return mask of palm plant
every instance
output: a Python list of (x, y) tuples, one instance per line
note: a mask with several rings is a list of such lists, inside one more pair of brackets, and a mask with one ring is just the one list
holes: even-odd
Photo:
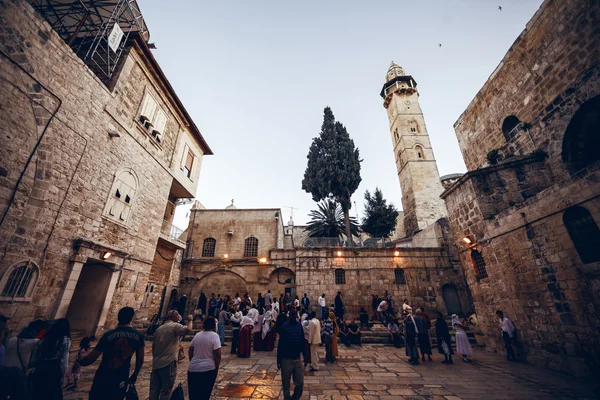
[[(307, 226), (307, 229), (310, 237), (315, 237), (344, 238), (346, 228), (345, 226), (344, 213), (341, 206), (335, 201), (330, 199), (326, 199), (323, 201), (318, 203), (318, 210), (312, 210), (309, 214), (311, 220)], [(358, 236), (359, 228), (356, 218), (350, 216), (350, 225), (352, 236)]]

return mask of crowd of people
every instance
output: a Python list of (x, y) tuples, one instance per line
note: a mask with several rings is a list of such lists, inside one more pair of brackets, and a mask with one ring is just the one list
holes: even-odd
[[(82, 368), (91, 365), (102, 355), (102, 359), (95, 373), (88, 399), (123, 399), (133, 387), (144, 363), (144, 340), (152, 340), (152, 371), (150, 375), (150, 400), (169, 400), (175, 383), (178, 363), (186, 356), (181, 341), (184, 336), (192, 333), (194, 320), (202, 320), (202, 330), (193, 337), (188, 350), (189, 363), (187, 380), (190, 400), (209, 399), (217, 376), (225, 344), (225, 326), (231, 325), (232, 339), (230, 352), (240, 357), (250, 357), (252, 352), (273, 351), (278, 337), (277, 366), (281, 371), (282, 385), (285, 398), (299, 399), (302, 394), (304, 370), (318, 371), (320, 367), (318, 347), (325, 346), (325, 363), (336, 363), (338, 355), (338, 341), (349, 347), (353, 345), (361, 346), (361, 330), (370, 328), (377, 322), (388, 328), (390, 343), (399, 348), (404, 345), (409, 364), (419, 364), (419, 351), (422, 362), (432, 361), (431, 331), (432, 321), (423, 308), (413, 309), (406, 298), (400, 307), (394, 307), (392, 296), (386, 291), (382, 297), (373, 296), (371, 315), (361, 306), (358, 325), (353, 319), (345, 318), (345, 309), (341, 291), (328, 308), (325, 294), (320, 296), (314, 311), (306, 293), (301, 299), (288, 293), (274, 297), (269, 290), (264, 296), (260, 292), (254, 302), (248, 293), (223, 296), (212, 294), (209, 300), (202, 292), (197, 310), (183, 321), (184, 308), (170, 310), (162, 320), (155, 314), (145, 334), (131, 327), (135, 316), (134, 308), (124, 307), (119, 311), (117, 328), (105, 332), (94, 347), (95, 337), (83, 337), (73, 364), (68, 368), (71, 339), (69, 321), (64, 318), (53, 321), (34, 320), (13, 337), (8, 334), (7, 318), (0, 316), (0, 398), (62, 399), (63, 390), (77, 389)], [(453, 342), (463, 361), (468, 362), (472, 351), (465, 329), (466, 323), (453, 314), (450, 328), (441, 313), (437, 312), (434, 324), (438, 350), (444, 357), (443, 363), (453, 364)], [(516, 329), (511, 321), (499, 310), (497, 314), (509, 361), (516, 360), (513, 344), (516, 339)], [(290, 395), (290, 382), (293, 378), (295, 390)], [(135, 354), (135, 366), (131, 373), (131, 360)]]

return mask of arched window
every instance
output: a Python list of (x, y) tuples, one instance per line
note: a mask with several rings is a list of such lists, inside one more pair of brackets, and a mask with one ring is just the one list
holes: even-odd
[(202, 253), (202, 257), (214, 257), (216, 244), (216, 239), (209, 237), (204, 240), (203, 245)]
[(488, 277), (488, 275), (486, 269), (486, 264), (484, 259), (482, 255), (478, 250), (474, 249), (471, 252), (471, 257), (476, 273), (478, 279), (480, 279)]
[(32, 296), (33, 290), (37, 281), (39, 273), (39, 269), (35, 263), (28, 261), (22, 261), (11, 266), (6, 270), (0, 282), (2, 289), (0, 296), (0, 298), (8, 299), (12, 300), (17, 299), (25, 300), (29, 301)]
[(424, 152), (424, 151), (422, 147), (423, 146), (417, 145), (416, 144), (415, 149), (418, 159), (425, 159)]
[(562, 147), (562, 159), (567, 165), (572, 174), (586, 167), (600, 159), (600, 96), (596, 96), (582, 104), (570, 121), (564, 135)]
[(345, 274), (345, 270), (341, 269), (336, 269), (335, 272), (335, 284), (340, 285), (340, 284), (344, 284), (346, 283)]
[(121, 224), (127, 224), (131, 211), (132, 206), (138, 190), (138, 180), (134, 171), (130, 168), (123, 168), (117, 171), (104, 211), (104, 216), (105, 216)]
[(404, 270), (400, 268), (396, 268), (394, 271), (395, 277), (395, 284), (400, 285), (406, 285), (405, 272)]
[(520, 121), (515, 115), (510, 115), (504, 119), (502, 126), (502, 131), (506, 140), (509, 141), (516, 136), (519, 130), (520, 125)]
[(417, 134), (418, 130), (416, 122), (412, 122), (409, 129), (411, 134)]
[(244, 257), (257, 257), (258, 253), (258, 239), (252, 236), (245, 239), (244, 250)]
[(399, 136), (397, 128), (396, 128), (394, 132), (394, 135), (396, 143), (398, 142), (399, 138)]
[(600, 230), (589, 211), (585, 207), (575, 206), (566, 210), (563, 215), (563, 220), (570, 237), (573, 242), (578, 253), (583, 263), (588, 263), (600, 261)]

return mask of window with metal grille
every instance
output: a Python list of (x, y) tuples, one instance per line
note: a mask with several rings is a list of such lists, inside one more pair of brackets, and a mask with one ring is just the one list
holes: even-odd
[(395, 276), (395, 284), (400, 285), (405, 285), (406, 283), (405, 272), (404, 270), (400, 268), (396, 268), (394, 272)]
[(336, 269), (335, 272), (335, 283), (339, 285), (340, 284), (344, 284), (346, 283), (345, 274), (345, 270), (341, 269)]
[(15, 299), (30, 299), (38, 276), (38, 268), (33, 262), (21, 262), (9, 267), (2, 278), (3, 288), (0, 297)]
[(600, 230), (589, 211), (585, 208), (580, 206), (574, 206), (566, 210), (563, 215), (563, 222), (576, 249), (583, 263), (590, 263), (600, 261)]
[(258, 251), (258, 239), (252, 236), (245, 239), (244, 250), (244, 257), (257, 257)]
[(202, 257), (214, 257), (216, 244), (216, 239), (212, 238), (209, 237), (204, 240), (203, 245), (202, 253)]
[(474, 249), (471, 252), (471, 256), (473, 263), (477, 276), (478, 279), (480, 279), (488, 277), (488, 275), (486, 269), (486, 264), (484, 259), (482, 255), (478, 250)]

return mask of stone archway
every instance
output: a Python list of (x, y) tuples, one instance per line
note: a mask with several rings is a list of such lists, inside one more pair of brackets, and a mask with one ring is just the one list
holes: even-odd
[(221, 294), (222, 297), (226, 295), (232, 296), (236, 293), (243, 294), (249, 290), (246, 280), (239, 275), (233, 272), (225, 270), (216, 270), (204, 276), (195, 284), (192, 298), (198, 299), (202, 290), (209, 300), (212, 293), (216, 294)]
[(273, 295), (278, 297), (282, 293), (289, 293), (293, 298), (296, 294), (296, 275), (291, 269), (284, 267), (279, 267), (272, 271), (269, 277), (269, 282), (268, 287)]

